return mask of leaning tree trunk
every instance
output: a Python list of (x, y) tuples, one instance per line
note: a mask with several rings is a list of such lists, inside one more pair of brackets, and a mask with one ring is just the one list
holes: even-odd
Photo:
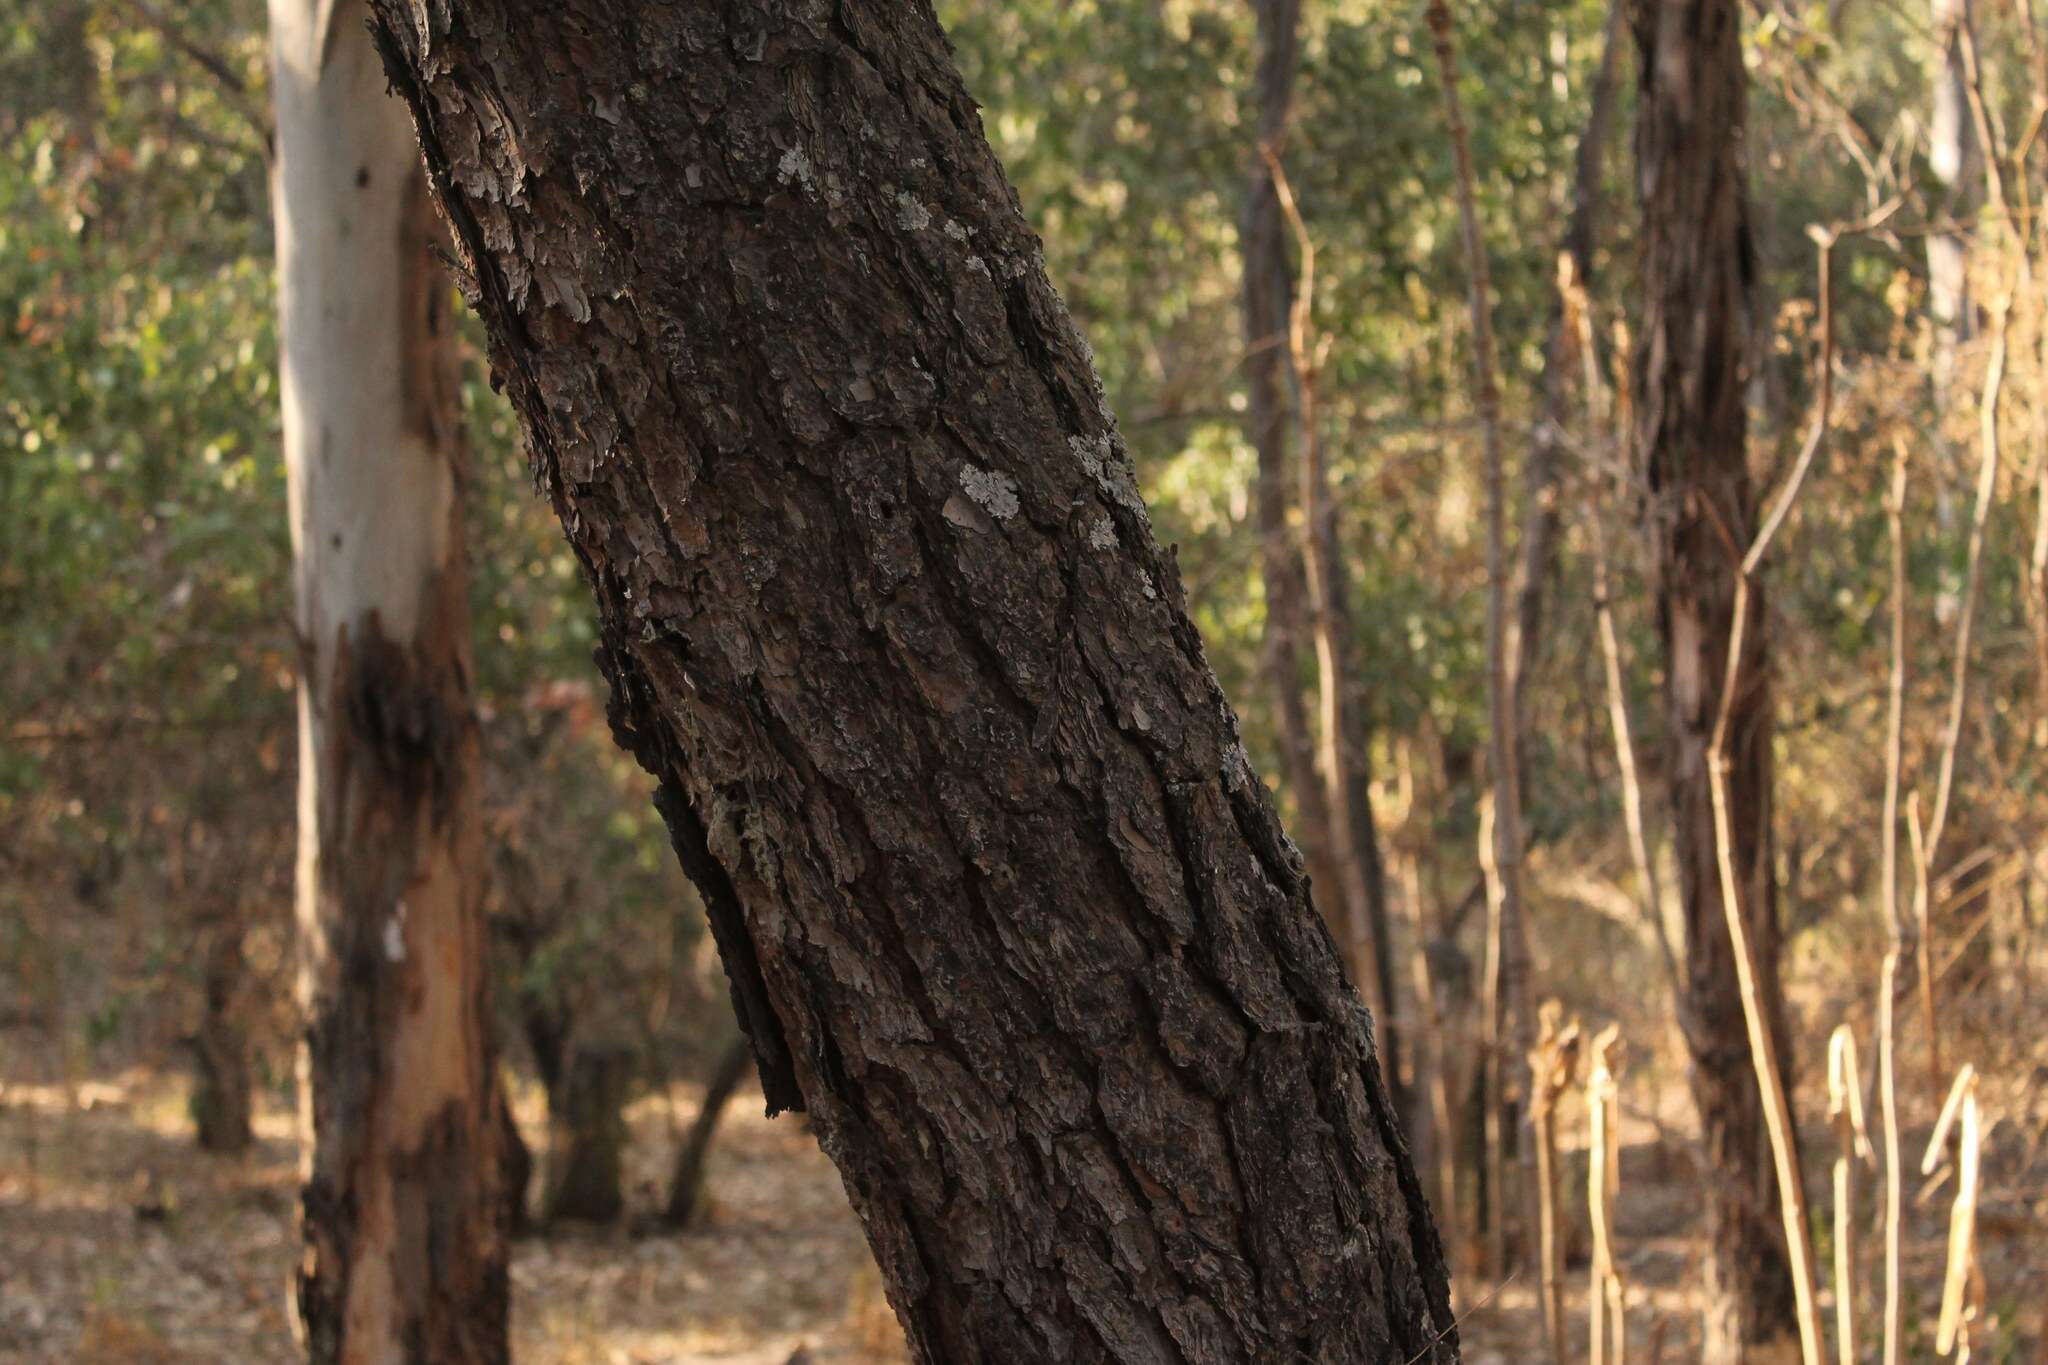
[(506, 1359), (505, 1241), (497, 1183), (495, 1083), (485, 1006), (476, 727), (471, 707), (451, 299), (428, 255), (436, 227), (402, 104), (390, 99), (377, 55), (355, 13), (313, 0), (271, 0), (278, 157), (274, 188), (279, 259), (284, 419), (301, 647), (298, 908), (308, 1087), (302, 1099), (311, 1146), (303, 1200), (297, 1303), (312, 1361), (469, 1363)]
[(382, 32), (544, 486), (596, 591), (617, 734), (654, 773), (677, 850), (700, 886), (772, 1108), (803, 1106), (843, 1174), (916, 1357), (925, 1362), (1402, 1361), (1456, 1358), (1440, 1251), (1353, 993), (1200, 649), (1172, 560), (1160, 551), (1100, 389), (927, 4), (477, 0), (456, 8), (377, 0)]
[[(1735, 1362), (1755, 1343), (1788, 1334), (1794, 1326), (1794, 1301), (1774, 1174), (1721, 895), (1709, 766), (1714, 727), (1721, 706), (1739, 562), (1755, 534), (1756, 502), (1748, 473), (1743, 391), (1754, 264), (1741, 151), (1746, 101), (1738, 0), (1634, 0), (1632, 18), (1639, 51), (1638, 180), (1642, 214), (1641, 309), (1635, 368), (1635, 437), (1651, 494), (1647, 522), (1657, 572), (1658, 624), (1666, 660), (1667, 760), (1686, 941), (1685, 1001), (1693, 1087), (1709, 1163), (1706, 1361)], [(1778, 1056), (1787, 1059), (1777, 969), (1779, 935), (1772, 864), (1772, 718), (1763, 599), (1758, 585), (1735, 679), (1727, 746), (1732, 858)]]

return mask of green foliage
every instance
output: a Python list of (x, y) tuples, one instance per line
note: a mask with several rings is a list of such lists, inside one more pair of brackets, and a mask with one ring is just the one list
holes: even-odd
[[(42, 1012), (89, 1047), (159, 1043), (189, 1009), (135, 1009), (162, 986), (160, 971), (191, 976), (210, 925), (251, 936), (252, 996), (286, 1000), (296, 668), (284, 468), (278, 453), (278, 346), (263, 113), (267, 49), (259, 3), (219, 0), (175, 6), (176, 42), (105, 0), (0, 6), (0, 508), (0, 925), (0, 972), (39, 989)], [(547, 509), (532, 495), (510, 412), (474, 359), (464, 383), (478, 686), (495, 770), (525, 765), (507, 728), (561, 679), (588, 686), (593, 629), (588, 597)], [(560, 971), (617, 984), (616, 955), (645, 943), (688, 945), (694, 907), (637, 778), (613, 752), (599, 734), (549, 757), (546, 818), (556, 857), (576, 860), (583, 891), (550, 952)], [(667, 1001), (677, 982), (632, 978)], [(504, 839), (529, 833), (493, 811)], [(193, 58), (203, 52), (241, 88)]]
[[(0, 0), (0, 808), (0, 967), (47, 986), (44, 1003), (118, 1041), (147, 1026), (121, 1004), (148, 966), (188, 972), (193, 924), (248, 913), (257, 970), (282, 972), (290, 835), (294, 668), (264, 135), (265, 34), (256, 0), (196, 0), (175, 6), (175, 40), (113, 0)], [(1889, 156), (1909, 200), (1890, 234), (1844, 240), (1836, 258), (1837, 410), (1826, 454), (1772, 558), (1769, 597), (1782, 716), (1780, 820), (1793, 846), (1868, 818), (1889, 626), (1885, 473), (1900, 440), (1915, 451), (1908, 503), (1915, 761), (1932, 747), (1953, 641), (1936, 598), (1954, 588), (1965, 554), (1982, 346), (1962, 356), (1959, 400), (1935, 412), (1927, 383), (1924, 244), (1937, 190), (1906, 114), (1928, 106), (1928, 37), (1919, 16), (1884, 6), (1774, 5), (1750, 23), (1748, 164), (1759, 276), (1752, 442), (1759, 485), (1776, 487), (1805, 433), (1817, 340), (1811, 224), (1844, 221), (1872, 205), (1859, 156)], [(1253, 160), (1253, 12), (1237, 0), (946, 0), (941, 8), (986, 125), (1100, 367), (1165, 540), (1176, 545), (1198, 623), (1264, 772), (1278, 771), (1258, 648), (1264, 625), (1245, 406), (1237, 222)], [(1355, 682), (1378, 735), (1377, 772), (1412, 744), (1437, 791), (1416, 818), (1440, 873), (1467, 881), (1485, 706), (1477, 433), (1468, 392), (1467, 280), (1433, 55), (1416, 6), (1380, 0), (1306, 6), (1299, 99), (1284, 158), (1316, 250), (1314, 328), (1328, 346), (1319, 393), (1365, 667)], [(687, 899), (635, 774), (609, 750), (589, 687), (592, 619), (577, 569), (529, 484), (512, 417), (473, 358), (465, 381), (477, 674), (495, 773), (494, 828), (576, 883), (527, 878), (549, 928), (507, 981), (532, 993), (583, 997), (630, 955), (636, 1008), (677, 984), (674, 908)], [(1607, 23), (1603, 0), (1460, 6), (1460, 60), (1493, 282), (1511, 466), (1535, 429), (1558, 242)], [(1588, 462), (1624, 468), (1627, 455), (1575, 419), (1549, 645), (1532, 667), (1528, 819), (1544, 843), (1614, 852), (1616, 813), (1579, 496)], [(2042, 783), (2030, 709), (2029, 585), (2040, 320), (2020, 309), (2005, 408), (2005, 472), (1991, 519), (1977, 653), (1985, 789), (1963, 791), (1960, 823), (1993, 828), (1999, 800)], [(1598, 361), (1611, 387), (1629, 365), (1611, 326), (1628, 316), (1633, 276), (1632, 54), (1624, 31), (1592, 286)], [(1652, 781), (1661, 738), (1657, 628), (1637, 566), (1640, 489), (1603, 484), (1633, 712)], [(2012, 140), (2029, 124), (2032, 92), (2015, 14), (1980, 12), (1990, 118)], [(1814, 905), (1869, 897), (1869, 862), (1817, 856), (1802, 893)], [(1988, 244), (2000, 229), (1972, 186), (1956, 212)], [(1981, 302), (2009, 284), (1985, 252), (1974, 286)]]

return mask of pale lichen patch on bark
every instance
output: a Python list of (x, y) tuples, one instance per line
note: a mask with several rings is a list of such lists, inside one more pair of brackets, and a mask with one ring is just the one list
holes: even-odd
[(896, 195), (897, 224), (902, 230), (910, 232), (920, 231), (929, 226), (932, 212), (908, 191), (901, 191)]
[[(792, 147), (786, 150), (778, 163), (777, 177), (780, 182), (786, 184), (794, 182), (805, 190), (812, 190), (815, 185), (811, 164), (801, 148)], [(697, 174), (697, 168), (693, 166), (690, 171)], [(693, 179), (690, 184), (698, 183)]]
[(961, 486), (968, 497), (1000, 522), (1015, 516), (1019, 509), (1018, 486), (1016, 479), (1000, 471), (984, 470), (970, 464), (962, 467), (959, 477)]
[[(1369, 1365), (1455, 1358), (1439, 1256), (1336, 956), (1236, 736), (1080, 344), (925, 6), (562, 0), (538, 11), (485, 0), (427, 14), (377, 0), (397, 85), (420, 114), (426, 150), (478, 275), (495, 361), (526, 421), (537, 466), (599, 595), (615, 731), (660, 778), (658, 801), (706, 907), (773, 1109), (803, 1104), (847, 1182), (918, 1361), (1314, 1361)], [(632, 294), (601, 333), (517, 307), (529, 261), (583, 258), (599, 274), (624, 252)], [(643, 79), (650, 97), (615, 126), (581, 112), (592, 75)], [(598, 461), (587, 398), (615, 407), (636, 372), (653, 395), (642, 412), (621, 412), (618, 456)], [(820, 186), (843, 185), (848, 212), (778, 181), (779, 157), (798, 144)], [(526, 201), (491, 192), (507, 159), (536, 168)], [(485, 99), (509, 106), (505, 125), (479, 126)], [(566, 68), (557, 57), (568, 34), (588, 56)]]

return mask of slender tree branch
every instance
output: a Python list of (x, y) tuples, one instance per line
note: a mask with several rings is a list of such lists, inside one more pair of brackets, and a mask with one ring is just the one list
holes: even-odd
[(1898, 829), (1902, 761), (1905, 678), (1906, 572), (1903, 514), (1909, 446), (1902, 438), (1896, 446), (1886, 507), (1891, 555), (1891, 620), (1885, 763), (1884, 826), (1882, 832), (1881, 891), (1889, 944), (1881, 968), (1878, 1008), (1879, 1086), (1885, 1160), (1883, 1358), (1886, 1365), (1898, 1365), (1902, 1329), (1901, 1264), (1902, 1173), (1901, 1138), (1897, 1107), (1894, 1011), (1895, 982), (1904, 937), (1898, 902)]
[[(1516, 725), (1508, 667), (1507, 612), (1506, 502), (1496, 352), (1491, 316), (1489, 267), (1476, 204), (1476, 179), (1460, 92), (1451, 16), (1445, 0), (1430, 0), (1425, 16), (1434, 40), (1446, 128), (1454, 159), (1461, 230), (1468, 267), (1468, 297), (1473, 337), (1472, 376), (1474, 406), (1480, 418), (1486, 503), (1487, 625), (1489, 752), (1494, 808), (1492, 849), (1500, 930), (1501, 1004), (1515, 1032), (1508, 1056), (1524, 1057), (1535, 1039), (1526, 926), (1521, 880), (1522, 839)], [(1488, 1104), (1498, 1105), (1500, 1096), (1490, 1090)], [(1504, 1201), (1495, 1200), (1496, 1224)], [(1496, 1066), (1497, 1075), (1514, 1069)]]
[(1301, 438), (1302, 559), (1310, 603), (1310, 623), (1317, 663), (1320, 743), (1318, 755), (1329, 813), (1330, 841), (1348, 911), (1346, 952), (1354, 976), (1380, 1023), (1382, 1067), (1404, 1113), (1408, 1100), (1400, 1080), (1400, 1038), (1385, 934), (1384, 891), (1368, 882), (1378, 862), (1367, 842), (1373, 837), (1369, 813), (1358, 808), (1356, 773), (1365, 756), (1355, 751), (1354, 738), (1364, 734), (1349, 683), (1351, 620), (1340, 577), (1335, 512), (1321, 432), (1319, 380), (1329, 341), (1313, 334), (1316, 250), (1274, 143), (1265, 141), (1259, 148), (1280, 208), (1298, 244), (1298, 278), (1289, 310), (1287, 341), (1299, 399)]
[[(1819, 298), (1821, 345), (1817, 382), (1818, 397), (1815, 429), (1776, 506), (1738, 562), (1726, 668), (1708, 754), (1708, 775), (1724, 915), (1731, 940), (1740, 996), (1780, 1193), (1780, 1209), (1792, 1275), (1802, 1355), (1806, 1365), (1822, 1365), (1824, 1342), (1815, 1294), (1813, 1257), (1808, 1237), (1804, 1188), (1792, 1147), (1794, 1127), (1782, 1071), (1763, 1006), (1734, 857), (1734, 835), (1728, 794), (1729, 740), (1736, 694), (1742, 679), (1744, 641), (1752, 599), (1751, 582), (1799, 492), (1827, 434), (1833, 387), (1833, 332), (1830, 257), (1841, 230), (1823, 227), (1812, 232), (1819, 249)], [(1739, 550), (1711, 503), (1705, 505), (1735, 556)]]
[(1946, 829), (1967, 698), (1968, 668), (1982, 575), (1982, 560), (1989, 514), (1999, 467), (1999, 405), (2007, 366), (2010, 296), (1994, 302), (1992, 345), (1980, 407), (1980, 461), (1966, 565), (1964, 590), (1957, 622), (1951, 689), (1933, 800), (1925, 834), (1924, 856), (1917, 855), (1913, 918), (1919, 934), (1917, 954), (1924, 1025), (1928, 1032), (1931, 1089), (1941, 1090), (1942, 1067), (1931, 969), (1932, 909), (1929, 879)]
[(1818, 247), (1818, 282), (1820, 343), (1818, 399), (1814, 421), (1794, 467), (1773, 508), (1759, 530), (1742, 563), (1741, 574), (1746, 578), (1754, 574), (1797, 498), (1826, 437), (1832, 414), (1834, 349), (1835, 345), (1832, 300), (1832, 254), (1835, 246), (1843, 234), (1872, 231), (1889, 219), (1902, 203), (1897, 197), (1849, 226), (1814, 226), (1808, 230)]

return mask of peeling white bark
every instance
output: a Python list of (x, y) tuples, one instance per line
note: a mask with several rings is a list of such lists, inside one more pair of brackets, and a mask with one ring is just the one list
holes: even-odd
[(297, 908), (306, 1050), (300, 1070), (306, 1177), (297, 1305), (313, 1361), (482, 1363), (504, 1359), (503, 1239), (497, 1221), (491, 1061), (485, 1025), (475, 731), (471, 708), (448, 288), (426, 255), (433, 228), (414, 134), (356, 10), (325, 0), (271, 0), (277, 145), (273, 192), (278, 256), (283, 415), (301, 664)]

